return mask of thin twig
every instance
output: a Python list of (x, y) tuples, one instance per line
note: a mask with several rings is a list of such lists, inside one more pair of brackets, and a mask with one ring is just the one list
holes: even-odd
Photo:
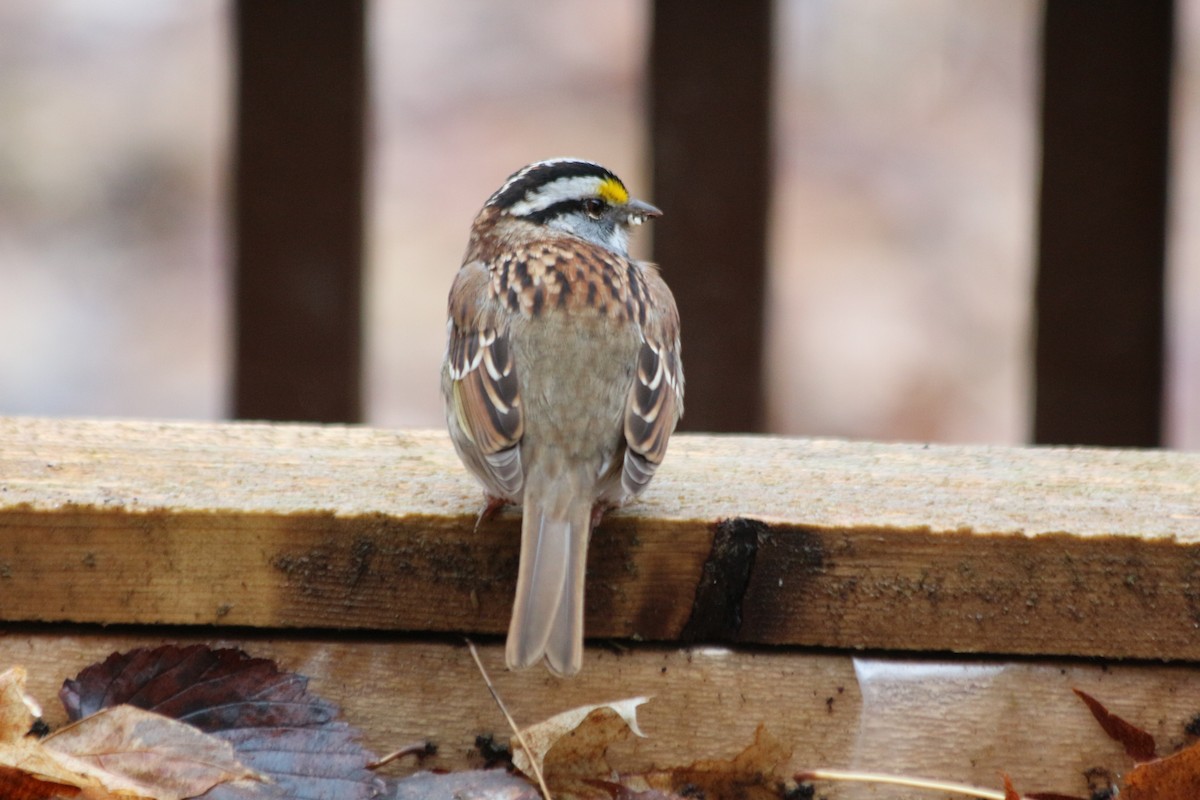
[(523, 735), (499, 695), (482, 663), (475, 646), (471, 640), (464, 637), (465, 641), (489, 691), (508, 722), (518, 741), (528, 757), (545, 800), (553, 800), (547, 786), (539, 764)]
[(795, 778), (799, 783), (815, 780), (859, 782), (901, 786), (962, 795), (983, 800), (1005, 800), (1006, 795), (1002, 792), (963, 784), (886, 774), (836, 770), (811, 770), (798, 773)]
[(436, 754), (437, 750), (436, 745), (426, 739), (405, 746), (367, 765), (367, 769), (377, 769), (393, 761), (408, 755), (415, 755), (419, 759)]

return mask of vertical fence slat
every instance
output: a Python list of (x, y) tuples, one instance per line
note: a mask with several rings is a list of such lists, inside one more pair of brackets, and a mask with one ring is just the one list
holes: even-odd
[(361, 286), (363, 243), (363, 169), (366, 98), (364, 0), (317, 1), (241, 0), (235, 4), (237, 65), (234, 211), (235, 315), (234, 415), (241, 418), (322, 421), (358, 421), (361, 416)]
[(1161, 441), (1163, 390), (1164, 267), (1167, 204), (1169, 109), (1174, 10), (1171, 0), (1139, 2), (1047, 2), (1043, 37), (1042, 164), (1036, 304), (1036, 398), (1034, 436), (1038, 443), (1155, 446)]
[(654, 254), (676, 296), (683, 320), (683, 347), (687, 384), (687, 409), (682, 427), (692, 430), (757, 431), (765, 425), (763, 358), (767, 223), (770, 187), (770, 149), (771, 1), (762, 0), (733, 3), (720, 0), (658, 0), (654, 3), (650, 81), (652, 127), (649, 134), (653, 156), (654, 200), (664, 208), (664, 217), (654, 223)]

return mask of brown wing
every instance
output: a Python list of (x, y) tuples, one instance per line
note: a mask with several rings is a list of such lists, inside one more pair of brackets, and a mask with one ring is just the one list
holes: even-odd
[(475, 262), (461, 268), (452, 287), (446, 368), (449, 381), (447, 400), (451, 413), (452, 430), (456, 426), (480, 457), (472, 466), (486, 473), (479, 476), (490, 486), (494, 484), (509, 499), (519, 499), (523, 481), (519, 444), (525, 426), (515, 364), (507, 333), (497, 323), (496, 314), (486, 311), (493, 306), (488, 297), (489, 274), (485, 265)]
[(623, 465), (622, 486), (625, 492), (635, 496), (645, 488), (665, 455), (669, 438), (683, 412), (684, 378), (680, 359), (679, 318), (674, 300), (667, 286), (653, 269), (646, 269), (645, 284), (647, 314), (641, 330), (642, 342), (638, 356), (634, 382), (627, 400), (624, 429), (627, 447)]

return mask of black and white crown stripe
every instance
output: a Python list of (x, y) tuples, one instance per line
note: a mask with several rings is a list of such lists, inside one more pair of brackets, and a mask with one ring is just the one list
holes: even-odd
[(557, 158), (531, 164), (515, 173), (489, 198), (486, 205), (500, 208), (515, 216), (528, 216), (565, 201), (575, 200), (596, 195), (599, 185), (605, 181), (612, 180), (624, 186), (618, 177), (608, 169), (594, 162), (571, 158)]

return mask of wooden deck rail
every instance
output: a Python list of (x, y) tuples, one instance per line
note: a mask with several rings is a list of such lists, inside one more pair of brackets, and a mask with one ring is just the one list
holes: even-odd
[[(789, 765), (890, 769), (992, 785), (1003, 770), (1029, 789), (1083, 792), (1081, 773), (1099, 764), (1118, 771), (1125, 762), (1070, 693), (1074, 685), (1099, 694), (1165, 742), (1178, 742), (1200, 696), (1200, 671), (1157, 659), (1200, 660), (1200, 456), (1152, 451), (930, 446), (736, 436), (680, 436), (644, 501), (607, 519), (595, 535), (589, 565), (588, 648), (581, 676), (562, 681), (539, 669), (507, 673), (502, 652), (517, 553), (517, 514), (473, 528), (480, 497), (441, 433), (289, 424), (208, 424), (0, 418), (0, 667), (24, 663), (52, 724), (63, 720), (52, 699), (62, 680), (113, 651), (164, 642), (233, 644), (314, 678), (314, 689), (338, 703), (378, 753), (426, 736), (443, 746), (436, 767), (466, 767), (475, 733), (507, 733), (455, 631), (477, 637), (498, 687), (519, 719), (529, 723), (572, 706), (642, 694), (656, 696), (641, 716), (652, 737), (615, 748), (627, 770), (734, 755), (751, 741), (760, 722), (793, 750)], [(956, 665), (915, 682), (904, 661), (927, 664), (931, 653)], [(1056, 656), (1099, 656), (1152, 661), (1112, 665)]]
[[(1155, 451), (933, 446), (738, 436), (680, 435), (645, 501), (608, 518), (595, 535), (590, 553), (587, 628), (592, 637), (958, 652), (1200, 660), (1200, 455)], [(507, 624), (517, 555), (518, 514), (473, 528), (480, 497), (442, 433), (299, 425), (211, 424), (4, 419), (0, 423), (0, 585), (5, 621), (221, 625), (498, 634)]]

